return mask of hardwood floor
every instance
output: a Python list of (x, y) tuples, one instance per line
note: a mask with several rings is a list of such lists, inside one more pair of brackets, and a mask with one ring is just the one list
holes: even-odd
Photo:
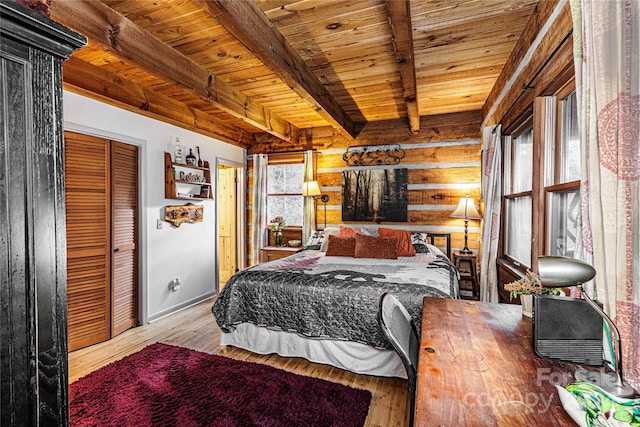
[(274, 355), (260, 355), (236, 348), (225, 350), (219, 345), (220, 331), (211, 313), (211, 309), (214, 299), (209, 299), (198, 304), (147, 325), (131, 329), (108, 341), (69, 353), (69, 381), (72, 382), (105, 365), (137, 351), (152, 343), (159, 342), (181, 346), (213, 354), (219, 354), (236, 359), (266, 364), (295, 373), (324, 379), (356, 388), (369, 390), (373, 395), (365, 427), (405, 426), (408, 421), (408, 386), (406, 380), (360, 375), (325, 365), (312, 363), (300, 358), (287, 358)]

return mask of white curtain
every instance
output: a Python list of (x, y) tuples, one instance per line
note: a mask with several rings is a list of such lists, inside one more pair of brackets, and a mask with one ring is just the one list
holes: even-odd
[(267, 201), (267, 178), (268, 156), (265, 154), (253, 154), (253, 179), (252, 202), (252, 251), (251, 255), (252, 265), (258, 264), (260, 260), (261, 249), (268, 245)]
[(502, 160), (501, 137), (501, 124), (494, 127), (486, 128), (484, 132), (481, 197), (484, 201), (484, 206), (482, 236), (482, 248), (480, 284), (480, 297), (481, 301), (498, 302), (497, 282), (498, 282), (496, 262), (500, 228), (502, 185), (501, 164)]
[[(316, 200), (312, 197), (304, 197), (303, 213), (302, 244), (304, 245), (311, 234), (316, 227)], [(304, 181), (314, 181), (313, 150), (307, 150), (304, 154)]]
[(571, 5), (574, 27), (574, 49), (579, 127), (583, 153), (581, 188), (582, 204), (582, 256), (592, 263), (596, 270), (595, 286), (588, 292), (604, 304), (604, 308), (620, 330), (623, 356), (622, 365), (624, 378), (636, 390), (640, 389), (640, 93), (640, 0), (572, 0)]

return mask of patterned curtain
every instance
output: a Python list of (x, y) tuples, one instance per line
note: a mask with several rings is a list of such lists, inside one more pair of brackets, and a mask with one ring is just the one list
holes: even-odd
[(491, 128), (485, 128), (484, 137), (481, 196), (484, 201), (484, 213), (482, 233), (482, 248), (480, 286), (480, 297), (481, 301), (498, 302), (497, 284), (498, 280), (496, 263), (501, 213), (502, 181), (501, 164), (502, 160), (501, 147), (501, 124)]
[[(304, 197), (302, 237), (302, 245), (306, 244), (307, 239), (311, 236), (312, 231), (316, 229), (316, 202), (314, 198), (310, 197)], [(304, 154), (304, 181), (314, 181), (313, 155), (313, 150), (307, 150)]]
[(640, 0), (572, 0), (571, 5), (574, 28), (574, 51), (577, 95), (579, 108), (579, 127), (583, 152), (581, 188), (582, 202), (582, 249), (597, 271), (593, 290), (589, 290), (591, 296), (602, 302), (605, 310), (616, 324), (621, 334), (623, 358), (622, 363), (624, 379), (636, 390), (640, 389), (640, 90)]
[(252, 202), (252, 253), (251, 255), (252, 265), (257, 265), (260, 261), (260, 257), (261, 249), (268, 245), (267, 203), (267, 178), (268, 156), (265, 154), (253, 154), (253, 179)]

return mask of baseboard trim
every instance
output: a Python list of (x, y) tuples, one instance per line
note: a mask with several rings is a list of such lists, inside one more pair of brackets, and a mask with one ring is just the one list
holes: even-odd
[(213, 297), (217, 295), (216, 291), (215, 292), (207, 293), (172, 307), (155, 314), (149, 317), (148, 322), (151, 323), (173, 314), (177, 312), (185, 309), (197, 304), (205, 300)]

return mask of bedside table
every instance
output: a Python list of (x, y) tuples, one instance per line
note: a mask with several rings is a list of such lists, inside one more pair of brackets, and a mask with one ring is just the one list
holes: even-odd
[(283, 258), (296, 253), (302, 250), (302, 247), (274, 246), (266, 246), (261, 249), (261, 262), (271, 261)]
[(458, 270), (460, 275), (459, 284), (461, 298), (468, 299), (479, 300), (479, 285), (477, 273), (477, 257), (475, 253), (464, 254), (457, 250), (454, 254), (454, 261), (456, 269)]

